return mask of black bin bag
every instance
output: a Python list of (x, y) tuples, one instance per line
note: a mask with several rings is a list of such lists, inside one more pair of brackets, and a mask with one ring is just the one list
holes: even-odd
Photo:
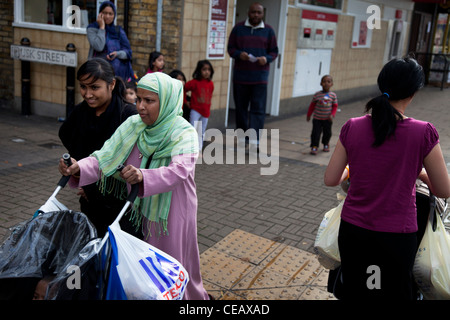
[(44, 278), (48, 280), (45, 299), (62, 300), (88, 300), (101, 299), (103, 286), (100, 242), (95, 228), (83, 213), (68, 210), (43, 213), (12, 228), (9, 235), (0, 247), (0, 300), (32, 300), (37, 283)]

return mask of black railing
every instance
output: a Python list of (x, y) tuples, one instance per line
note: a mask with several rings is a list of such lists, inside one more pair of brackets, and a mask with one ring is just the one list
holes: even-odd
[[(450, 54), (438, 54), (430, 53), (416, 52), (415, 57), (420, 65), (424, 68), (425, 77), (426, 77), (425, 83), (428, 84), (430, 81), (430, 72), (438, 73), (442, 73), (442, 76), (440, 80), (441, 85), (440, 86), (441, 90), (443, 90), (444, 84), (448, 82), (448, 77), (450, 66)], [(433, 81), (438, 81), (437, 79)]]
[[(31, 79), (30, 62), (34, 61), (52, 64), (52, 62), (43, 61), (38, 59), (36, 60), (37, 55), (29, 54), (30, 57), (22, 57), (20, 53), (16, 55), (11, 48), (11, 56), (15, 59), (21, 60), (21, 82), (22, 86), (21, 99), (22, 104), (21, 113), (26, 116), (31, 115)], [(73, 109), (75, 104), (75, 79), (76, 75), (75, 73), (76, 69), (72, 62), (61, 65), (66, 65), (66, 115), (65, 119), (67, 118)], [(20, 43), (22, 47), (27, 47), (31, 49), (40, 49), (31, 47), (31, 41), (27, 38), (22, 38)], [(66, 51), (71, 52), (76, 52), (76, 48), (74, 44), (70, 43), (66, 45)], [(46, 54), (49, 58), (52, 55)], [(14, 44), (10, 47), (16, 47)], [(31, 56), (35, 57), (30, 60)]]

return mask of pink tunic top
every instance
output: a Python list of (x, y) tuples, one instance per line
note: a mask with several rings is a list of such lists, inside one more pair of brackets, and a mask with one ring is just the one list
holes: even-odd
[[(155, 169), (141, 169), (144, 181), (140, 184), (139, 197), (146, 197), (156, 194), (172, 191), (171, 205), (168, 217), (168, 235), (160, 235), (154, 223), (151, 232), (151, 236), (145, 238), (147, 242), (178, 260), (189, 273), (190, 279), (183, 298), (189, 300), (209, 300), (208, 294), (203, 286), (200, 270), (200, 258), (197, 239), (197, 202), (196, 187), (194, 179), (197, 154), (181, 154), (173, 157), (169, 166)], [(79, 181), (72, 178), (69, 182), (70, 187), (78, 187), (96, 182), (99, 178), (99, 170), (97, 158), (89, 157), (79, 161), (80, 173)], [(141, 162), (139, 149), (136, 144), (124, 165), (132, 165), (139, 168)], [(144, 234), (147, 234), (147, 222), (145, 217), (142, 222)]]

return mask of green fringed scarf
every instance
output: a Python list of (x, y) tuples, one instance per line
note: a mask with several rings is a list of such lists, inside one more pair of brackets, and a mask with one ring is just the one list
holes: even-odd
[[(148, 168), (153, 169), (169, 165), (173, 156), (181, 154), (187, 154), (198, 153), (198, 138), (195, 130), (182, 116), (183, 90), (181, 81), (174, 79), (164, 73), (158, 72), (145, 75), (138, 83), (138, 87), (158, 94), (160, 101), (160, 110), (158, 118), (153, 125), (147, 126), (141, 119), (139, 115), (130, 116), (104, 144), (101, 150), (95, 152), (91, 155), (97, 158), (101, 172), (100, 189), (104, 192), (115, 192), (115, 196), (126, 195), (126, 185), (116, 180), (112, 185), (110, 180), (106, 186), (107, 177), (113, 176), (117, 171), (117, 166), (124, 163), (129, 156), (136, 143), (143, 156), (140, 168), (146, 168), (148, 160), (152, 154), (152, 159)], [(143, 216), (151, 222), (159, 223), (163, 231), (167, 233), (167, 221), (170, 208), (172, 191), (140, 199), (135, 199), (132, 218), (135, 224), (140, 226)]]

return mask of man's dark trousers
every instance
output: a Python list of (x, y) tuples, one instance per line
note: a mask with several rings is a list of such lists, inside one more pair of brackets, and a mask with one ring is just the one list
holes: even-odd
[[(259, 141), (259, 130), (264, 128), (264, 124), (266, 111), (267, 91), (267, 83), (261, 84), (247, 84), (233, 83), (233, 93), (236, 110), (236, 125), (237, 129), (243, 129), (245, 133), (249, 129), (255, 129)], [(250, 104), (250, 110), (248, 109)]]

